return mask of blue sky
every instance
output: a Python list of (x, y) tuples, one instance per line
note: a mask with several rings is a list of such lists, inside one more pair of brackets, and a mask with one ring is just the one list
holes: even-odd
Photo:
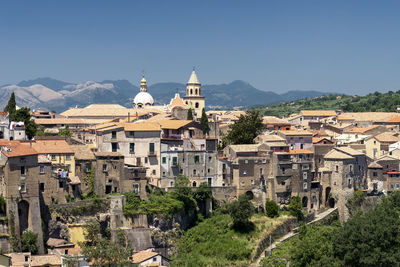
[(12, 83), (39, 77), (49, 77), (72, 82), (109, 79), (127, 79), (137, 85), (143, 69), (150, 83), (171, 81), (176, 82), (186, 82), (194, 65), (203, 84), (227, 83), (237, 79), (245, 80), (260, 89), (281, 92), (292, 90), (316, 90), (346, 93), (363, 94), (377, 90), (383, 91), (400, 89), (400, 1), (337, 0), (291, 1), (172, 1), (71, 1), (0, 1), (0, 84)]

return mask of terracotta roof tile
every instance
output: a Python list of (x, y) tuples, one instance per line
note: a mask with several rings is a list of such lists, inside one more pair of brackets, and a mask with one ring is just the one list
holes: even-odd
[(178, 129), (187, 125), (191, 123), (193, 121), (189, 120), (167, 120), (169, 119), (160, 121), (161, 128), (164, 129)]
[(49, 254), (47, 255), (32, 255), (31, 258), (31, 265), (32, 267), (37, 266), (45, 266), (49, 265), (54, 266), (61, 266), (62, 262), (60, 256), (53, 254)]
[(300, 113), (301, 115), (306, 116), (319, 117), (323, 116), (328, 117), (335, 116), (337, 115), (335, 111), (333, 110), (301, 110)]
[(158, 255), (160, 253), (149, 251), (140, 251), (132, 256), (132, 262), (135, 263), (140, 263), (146, 260)]
[(70, 145), (70, 147), (74, 152), (74, 156), (76, 160), (95, 160), (95, 157), (93, 153), (87, 145)]
[(7, 157), (16, 157), (23, 156), (36, 155), (39, 153), (32, 147), (34, 146), (31, 147), (29, 143), (21, 143), (20, 141), (16, 141), (0, 140), (0, 147), (3, 147), (2, 154), (3, 154)]
[(312, 136), (312, 133), (308, 131), (304, 130), (287, 130), (283, 131), (279, 131), (283, 134), (287, 136), (295, 135), (297, 136), (301, 135), (306, 136)]
[(36, 124), (42, 125), (65, 124), (63, 125), (73, 124), (85, 124), (83, 120), (81, 119), (62, 118), (53, 118), (51, 119), (36, 119), (34, 120)]
[(160, 123), (154, 122), (140, 121), (142, 122), (129, 123), (125, 123), (124, 126), (124, 130), (127, 131), (161, 131)]
[(63, 139), (42, 139), (40, 140), (36, 140), (32, 143), (32, 147), (40, 154), (72, 154), (74, 153), (69, 144)]
[(292, 154), (312, 154), (314, 153), (310, 151), (305, 149), (292, 149), (294, 150), (289, 150), (289, 153)]

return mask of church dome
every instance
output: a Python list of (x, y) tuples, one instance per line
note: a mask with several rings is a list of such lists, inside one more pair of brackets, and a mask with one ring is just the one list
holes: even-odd
[(149, 105), (154, 105), (154, 100), (152, 96), (147, 92), (142, 92), (144, 91), (140, 92), (135, 96), (133, 103), (133, 106), (137, 108), (143, 107)]

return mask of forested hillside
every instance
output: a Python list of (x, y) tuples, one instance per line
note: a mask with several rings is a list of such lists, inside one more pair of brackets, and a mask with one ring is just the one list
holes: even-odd
[(365, 96), (331, 95), (298, 100), (287, 103), (282, 103), (265, 107), (258, 107), (262, 114), (266, 115), (283, 117), (300, 111), (305, 109), (316, 110), (320, 109), (325, 110), (331, 109), (334, 110), (342, 110), (346, 112), (395, 112), (398, 106), (400, 106), (400, 90), (396, 92), (390, 91), (386, 93), (381, 93), (377, 92), (369, 94)]

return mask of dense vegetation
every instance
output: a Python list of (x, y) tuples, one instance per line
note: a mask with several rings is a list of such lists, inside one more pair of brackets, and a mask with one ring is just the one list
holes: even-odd
[(364, 96), (332, 95), (298, 100), (287, 103), (282, 103), (265, 107), (255, 108), (258, 110), (264, 115), (281, 117), (288, 116), (291, 114), (297, 113), (301, 110), (309, 109), (310, 110), (320, 110), (318, 109), (326, 110), (330, 109), (335, 110), (342, 110), (346, 112), (396, 112), (397, 107), (400, 106), (400, 90), (395, 92), (391, 91), (384, 93), (375, 92)]
[[(276, 250), (274, 250), (272, 255), (262, 261), (263, 266), (286, 266), (286, 262), (290, 261), (292, 266), (398, 266), (400, 259), (400, 192), (395, 192), (385, 198), (374, 208), (366, 212), (359, 211), (342, 226), (337, 222), (329, 226), (301, 226), (299, 232), (299, 236), (281, 244)], [(360, 203), (360, 194), (356, 194), (351, 201), (351, 206), (356, 203)]]
[(233, 124), (229, 126), (229, 130), (227, 134), (222, 138), (224, 145), (237, 144), (254, 144), (254, 138), (258, 136), (263, 130), (264, 126), (262, 122), (262, 118), (260, 112), (257, 110), (248, 110), (245, 116), (241, 116), (238, 121)]

